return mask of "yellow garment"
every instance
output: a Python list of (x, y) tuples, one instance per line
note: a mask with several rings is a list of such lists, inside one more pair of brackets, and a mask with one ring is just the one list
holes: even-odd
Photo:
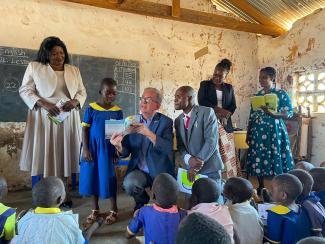
[(48, 208), (36, 207), (34, 211), (34, 213), (39, 214), (54, 214), (59, 213), (62, 211), (58, 208)]
[[(15, 235), (15, 227), (16, 213), (13, 214), (7, 218), (6, 222), (4, 226), (4, 229), (0, 235), (1, 238), (4, 234), (4, 239), (7, 240), (11, 240)], [(4, 204), (0, 203), (0, 215), (6, 211), (6, 210), (10, 208), (10, 207), (5, 206)]]

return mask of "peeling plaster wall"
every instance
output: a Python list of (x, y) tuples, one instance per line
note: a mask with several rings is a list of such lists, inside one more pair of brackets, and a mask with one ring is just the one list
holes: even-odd
[[(325, 10), (321, 9), (316, 11), (312, 14), (305, 17), (295, 22), (291, 30), (284, 35), (277, 38), (260, 37), (258, 41), (258, 55), (259, 67), (272, 66), (278, 69), (278, 85), (287, 90), (290, 86), (286, 81), (286, 76), (295, 73), (293, 72), (301, 71), (316, 70), (318, 69), (325, 70), (325, 33)], [(316, 165), (325, 160), (325, 152), (323, 149), (325, 145), (325, 114), (318, 113), (314, 113), (315, 119), (313, 119), (313, 145), (311, 161)]]
[[(221, 29), (119, 12), (60, 1), (41, 0), (1, 0), (0, 10), (2, 19), (0, 23), (0, 45), (16, 47), (37, 49), (44, 38), (51, 35), (59, 36), (67, 45), (69, 52), (87, 55), (136, 60), (140, 61), (140, 90), (147, 86), (154, 86), (161, 90), (165, 97), (162, 106), (161, 111), (174, 118), (179, 114), (174, 112), (173, 101), (174, 92), (180, 85), (190, 85), (198, 89), (201, 80), (211, 77), (215, 64), (223, 58), (227, 57), (235, 64), (228, 77), (228, 82), (233, 84), (236, 92), (238, 108), (233, 120), (241, 127), (245, 127), (248, 115), (248, 97), (256, 90), (257, 68), (257, 35), (241, 32)], [(18, 166), (24, 123), (0, 123), (0, 138), (7, 138), (0, 143), (0, 173), (6, 176), (12, 189), (16, 189), (29, 185), (30, 178), (28, 174), (19, 171)], [(204, 9), (209, 12), (213, 7), (203, 4), (210, 4), (206, 1), (188, 0), (185, 7), (200, 10)], [(206, 46), (209, 46), (209, 54), (195, 60), (194, 52)]]

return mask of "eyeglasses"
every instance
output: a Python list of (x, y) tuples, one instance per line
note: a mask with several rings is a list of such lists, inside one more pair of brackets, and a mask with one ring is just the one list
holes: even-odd
[(154, 98), (148, 97), (140, 97), (139, 99), (141, 100), (139, 101), (145, 104), (149, 104), (154, 102), (158, 102), (153, 99)]

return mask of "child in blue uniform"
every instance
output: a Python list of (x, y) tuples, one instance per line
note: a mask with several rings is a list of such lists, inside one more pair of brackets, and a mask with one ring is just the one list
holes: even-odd
[(113, 158), (115, 157), (115, 148), (111, 145), (109, 140), (105, 139), (105, 120), (115, 119), (116, 120), (123, 118), (122, 110), (117, 106), (113, 105), (115, 99), (117, 94), (117, 85), (116, 81), (110, 78), (104, 78), (101, 83), (99, 94), (100, 96), (98, 102), (90, 103), (85, 112), (82, 124), (83, 128), (83, 144), (81, 161), (80, 166), (80, 171), (79, 190), (81, 195), (86, 196), (93, 195), (93, 208), (92, 212), (87, 218), (87, 223), (93, 223), (99, 216), (103, 216), (99, 210), (98, 199), (110, 199), (110, 211), (104, 215), (105, 220), (104, 223), (109, 224), (116, 222), (117, 218), (117, 205), (116, 201), (117, 187)]
[(186, 211), (178, 208), (176, 204), (177, 200), (178, 186), (176, 180), (170, 175), (166, 173), (160, 173), (155, 179), (153, 183), (152, 189), (156, 202), (151, 205), (146, 205), (135, 212), (135, 217), (131, 221), (127, 228), (127, 236), (130, 238), (137, 234), (144, 227), (145, 244), (153, 243), (158, 244), (173, 244), (175, 243), (178, 226), (182, 218), (186, 216)]
[(313, 190), (318, 197), (320, 198), (320, 202), (323, 206), (325, 209), (325, 167), (317, 167), (315, 168), (310, 170), (310, 172), (309, 172), (312, 176), (314, 181)]
[(302, 193), (303, 187), (301, 183), (297, 177), (293, 175), (285, 173), (274, 177), (271, 183), (271, 193), (273, 201), (278, 204), (268, 210), (267, 225), (265, 232), (265, 237), (270, 243), (293, 244), (306, 237), (310, 236), (310, 223), (308, 220), (308, 216), (302, 214), (302, 210), (295, 202), (299, 195)]

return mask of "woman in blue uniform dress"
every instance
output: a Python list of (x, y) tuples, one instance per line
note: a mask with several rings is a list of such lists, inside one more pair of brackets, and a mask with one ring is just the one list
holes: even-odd
[[(104, 216), (106, 224), (111, 224), (117, 221), (117, 205), (116, 201), (117, 187), (115, 172), (113, 161), (116, 154), (115, 147), (111, 145), (109, 140), (105, 139), (105, 120), (116, 119), (114, 120), (123, 119), (123, 115), (122, 111), (119, 107), (112, 104), (116, 98), (117, 92), (117, 85), (116, 81), (110, 78), (106, 78), (101, 81), (100, 98), (98, 102), (90, 103), (85, 112), (82, 124), (83, 128), (83, 141), (82, 154), (80, 166), (80, 170), (79, 191), (82, 196), (93, 196), (93, 209), (91, 213), (87, 218), (87, 223), (92, 224), (100, 216)], [(99, 198), (104, 199), (110, 198), (110, 211), (105, 214), (100, 214), (98, 200)]]
[(260, 84), (263, 89), (258, 92), (255, 96), (263, 96), (266, 94), (276, 94), (278, 98), (277, 112), (272, 112), (266, 107), (264, 107), (260, 110), (254, 111), (251, 109), (248, 128), (247, 131), (247, 142), (249, 146), (247, 161), (247, 172), (253, 176), (257, 176), (259, 184), (257, 191), (260, 195), (262, 189), (264, 186), (264, 176), (271, 176), (281, 174), (290, 171), (294, 166), (287, 129), (283, 119), (291, 117), (293, 114), (292, 104), (290, 98), (286, 92), (281, 89), (277, 90), (275, 87), (276, 72), (274, 68), (270, 67), (261, 69), (259, 79)]

